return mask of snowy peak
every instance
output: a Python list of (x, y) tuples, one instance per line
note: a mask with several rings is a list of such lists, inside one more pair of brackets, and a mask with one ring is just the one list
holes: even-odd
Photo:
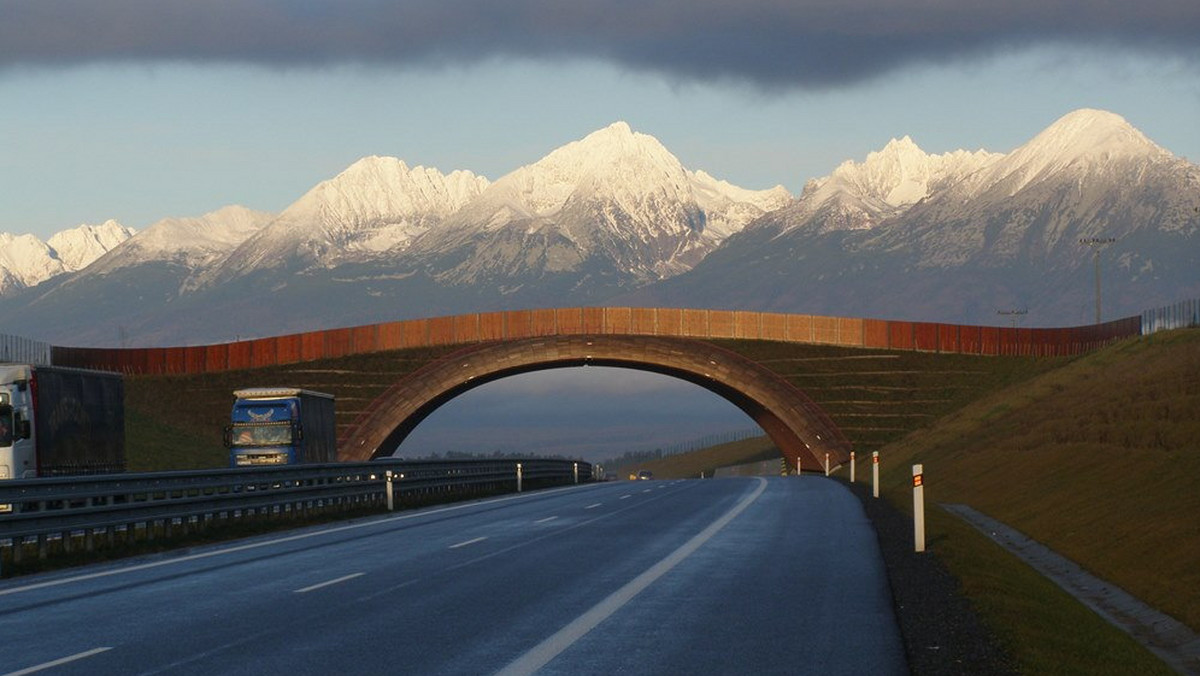
[(1032, 139), (1006, 156), (986, 173), (973, 179), (973, 188), (977, 194), (994, 186), (1004, 195), (1012, 195), (1040, 181), (1064, 176), (1067, 171), (1074, 177), (1127, 172), (1133, 164), (1159, 163), (1180, 161), (1168, 151), (1156, 145), (1119, 115), (1102, 110), (1080, 109), (1063, 116)]
[[(435, 257), (456, 260), (455, 267), (440, 278), (459, 285), (544, 274), (572, 274), (593, 264), (612, 269), (611, 278), (642, 281), (671, 276), (691, 267), (731, 234), (742, 230), (748, 222), (791, 200), (783, 187), (760, 191), (747, 190), (688, 169), (653, 136), (636, 132), (625, 122), (617, 122), (560, 147), (538, 161), (503, 176), (454, 217), (438, 232), (432, 232), (415, 246)], [(523, 269), (532, 260), (535, 270)]]
[(84, 224), (75, 228), (57, 233), (45, 242), (32, 235), (15, 236), (0, 232), (0, 295), (7, 295), (24, 288), (35, 286), (53, 277), (82, 269), (132, 236), (135, 232), (113, 220), (109, 220), (99, 225)]
[(66, 269), (71, 271), (80, 270), (120, 244), (134, 236), (135, 231), (110, 219), (99, 225), (89, 225), (85, 224), (73, 229), (57, 233), (50, 238), (47, 243), (56, 253)]
[(1063, 116), (1021, 148), (1014, 155), (1038, 155), (1057, 158), (1061, 162), (1070, 162), (1088, 158), (1100, 158), (1158, 156), (1169, 153), (1155, 144), (1122, 117), (1107, 111), (1091, 109), (1080, 109)]
[(847, 192), (864, 199), (877, 200), (891, 207), (905, 207), (924, 199), (935, 189), (950, 182), (959, 180), (966, 175), (998, 159), (1000, 155), (980, 151), (973, 153), (961, 150), (940, 155), (926, 154), (908, 135), (900, 139), (892, 139), (879, 151), (869, 153), (863, 163), (847, 161), (834, 170), (830, 177), (814, 186), (827, 194), (831, 192)]
[(84, 274), (103, 274), (120, 268), (152, 262), (172, 262), (191, 268), (202, 267), (227, 254), (274, 218), (274, 214), (252, 210), (239, 205), (231, 205), (199, 217), (189, 218), (166, 218), (149, 226), (97, 261)]

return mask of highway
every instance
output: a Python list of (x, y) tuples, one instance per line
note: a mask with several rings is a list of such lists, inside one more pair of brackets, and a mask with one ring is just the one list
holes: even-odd
[(521, 494), (333, 524), (219, 545), (5, 581), (0, 587), (0, 674), (281, 674), (669, 674), (904, 674), (907, 668), (875, 536), (855, 497), (833, 480), (807, 476), (673, 481), (611, 482)]

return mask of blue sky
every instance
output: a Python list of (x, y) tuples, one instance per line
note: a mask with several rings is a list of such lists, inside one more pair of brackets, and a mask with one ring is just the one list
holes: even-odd
[[(1001, 21), (986, 4), (960, 0), (933, 14), (917, 0), (848, 0), (844, 3), (694, 0), (684, 6), (713, 16), (689, 29), (667, 20), (680, 10), (675, 0), (647, 0), (629, 24), (602, 18), (632, 5), (621, 0), (565, 3), (407, 0), (399, 3), (248, 0), (244, 3), (41, 0), (0, 0), (0, 232), (49, 234), (111, 217), (139, 230), (163, 217), (197, 216), (231, 203), (278, 212), (310, 188), (366, 155), (388, 155), (442, 170), (469, 169), (494, 179), (617, 119), (658, 138), (687, 165), (752, 189), (781, 184), (798, 194), (804, 183), (907, 133), (929, 153), (965, 148), (1008, 152), (1072, 109), (1092, 107), (1115, 111), (1175, 154), (1200, 159), (1200, 3), (1151, 0), (1105, 14), (1082, 2), (1014, 3)], [(371, 22), (408, 27), (395, 34), (377, 30)], [(223, 28), (205, 29), (205, 20), (224, 18)], [(574, 8), (578, 15), (552, 15), (559, 6)], [(1075, 16), (1061, 28), (1038, 25)], [(512, 10), (506, 22), (496, 7)]]

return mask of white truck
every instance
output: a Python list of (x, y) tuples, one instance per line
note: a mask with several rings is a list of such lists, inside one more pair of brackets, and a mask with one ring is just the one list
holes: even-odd
[(121, 374), (55, 366), (0, 363), (0, 480), (56, 476), (121, 472), (125, 470), (124, 383)]

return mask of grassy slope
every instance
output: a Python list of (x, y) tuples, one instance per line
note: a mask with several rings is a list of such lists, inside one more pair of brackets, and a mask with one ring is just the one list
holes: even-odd
[(886, 448), (885, 490), (903, 502), (911, 476), (911, 463), (924, 463), (927, 501), (966, 503), (1022, 531), (1200, 631), (1200, 484), (1200, 330), (1164, 333), (1124, 342), (1025, 383), (975, 402), (939, 423)]

